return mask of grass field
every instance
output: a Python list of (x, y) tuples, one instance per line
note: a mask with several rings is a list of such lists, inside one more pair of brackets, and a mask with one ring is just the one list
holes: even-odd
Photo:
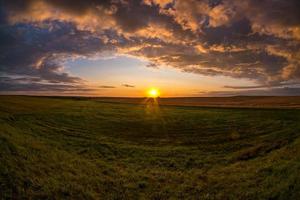
[(144, 104), (112, 103), (88, 99), (5, 96), (0, 96), (0, 199), (221, 199), (300, 199), (300, 110), (292, 109), (207, 108), (188, 106), (156, 106)]

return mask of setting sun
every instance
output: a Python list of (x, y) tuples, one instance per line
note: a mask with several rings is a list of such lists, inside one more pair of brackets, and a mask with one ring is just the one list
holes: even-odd
[(156, 88), (150, 88), (147, 92), (148, 97), (155, 98), (159, 97), (160, 93), (158, 89)]

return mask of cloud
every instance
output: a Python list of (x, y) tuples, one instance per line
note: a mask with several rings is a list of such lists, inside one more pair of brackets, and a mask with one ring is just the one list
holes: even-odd
[(83, 86), (84, 85), (65, 84), (59, 83), (48, 83), (42, 82), (40, 78), (31, 78), (27, 77), (17, 78), (4, 77), (0, 77), (0, 92), (18, 91), (33, 92), (52, 92), (56, 93), (83, 92), (93, 92), (96, 90), (95, 89)]
[[(149, 61), (149, 66), (154, 67), (165, 65), (179, 69), (184, 72), (195, 73), (210, 76), (222, 75), (237, 78), (245, 78), (256, 81), (258, 85), (268, 86), (270, 88), (282, 85), (300, 82), (300, 15), (298, 11), (300, 5), (298, 0), (263, 0), (259, 1), (249, 0), (242, 1), (230, 0), (126, 0), (106, 0), (102, 1), (94, 0), (79, 1), (63, 0), (30, 0), (26, 1), (10, 0), (1, 3), (0, 16), (0, 73), (10, 77), (17, 76), (23, 76), (40, 79), (42, 83), (62, 85), (84, 85), (85, 81), (64, 71), (64, 64), (66, 60), (81, 57), (88, 57), (122, 54), (137, 56)], [(253, 89), (250, 85), (248, 89)]]
[(200, 92), (199, 95), (202, 96), (246, 96), (299, 96), (300, 94), (300, 88), (298, 87), (284, 87), (280, 88), (262, 89), (253, 89), (238, 91), (220, 91), (204, 92)]
[(126, 84), (122, 84), (123, 87), (132, 88), (136, 87), (134, 85)]
[(99, 88), (109, 89), (116, 88), (115, 86), (101, 85), (103, 86), (99, 86)]
[(40, 27), (35, 24), (17, 24), (12, 26), (4, 25), (5, 27), (0, 30), (0, 36), (2, 41), (8, 41), (6, 45), (1, 45), (0, 50), (1, 54), (0, 63), (0, 73), (13, 76), (28, 76), (40, 78), (50, 83), (81, 83), (85, 82), (81, 78), (72, 76), (64, 71), (64, 63), (67, 59), (79, 57), (88, 57), (98, 53), (103, 53), (106, 51), (110, 51), (113, 47), (104, 44), (102, 40), (89, 32), (78, 30), (74, 24), (68, 22), (52, 21), (44, 21), (42, 27)]
[(267, 85), (258, 85), (242, 86), (229, 86), (225, 85), (224, 88), (233, 89), (241, 90), (241, 89), (245, 90), (252, 89), (259, 89), (264, 88), (262, 89), (275, 88), (287, 87), (291, 86), (295, 87), (295, 86), (299, 87), (299, 83), (297, 82), (286, 82), (282, 83)]

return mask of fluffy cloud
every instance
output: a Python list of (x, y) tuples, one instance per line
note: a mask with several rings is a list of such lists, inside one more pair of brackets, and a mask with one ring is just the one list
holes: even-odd
[(186, 72), (202, 74), (211, 76), (222, 75), (238, 78), (246, 78), (257, 81), (261, 86), (276, 87), (280, 85), (290, 85), (300, 83), (300, 15), (298, 11), (300, 5), (298, 0), (247, 0), (243, 1), (229, 0), (103, 0), (87, 0), (83, 1), (65, 0), (31, 0), (25, 1), (11, 0), (2, 3), (0, 13), (0, 38), (1, 42), (0, 53), (0, 72), (8, 77), (17, 76), (29, 77), (50, 84), (70, 84), (77, 85), (84, 84), (83, 80), (63, 72), (64, 63), (66, 59), (80, 57), (91, 57), (97, 55), (126, 54), (142, 57), (150, 61), (149, 66), (167, 65)]
[(90, 56), (98, 52), (110, 51), (113, 48), (106, 44), (98, 37), (94, 36), (88, 32), (79, 30), (71, 23), (55, 21), (45, 21), (42, 25), (38, 24), (19, 24), (10, 26), (6, 25), (3, 25), (0, 31), (1, 38), (4, 42), (0, 49), (1, 54), (0, 65), (0, 72), (8, 76), (29, 76), (34, 78), (38, 78), (42, 81), (52, 83), (71, 83), (78, 84), (84, 82), (80, 78), (71, 76), (63, 71), (63, 64), (65, 60), (71, 57)]

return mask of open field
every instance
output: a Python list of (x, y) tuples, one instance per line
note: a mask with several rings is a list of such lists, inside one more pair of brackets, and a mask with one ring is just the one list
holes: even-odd
[[(248, 106), (235, 106), (240, 107), (273, 107), (277, 109), (211, 108), (184, 105), (206, 105), (186, 102), (195, 100), (188, 100), (176, 103), (166, 103), (167, 99), (160, 99), (161, 106), (143, 103), (125, 101), (108, 98), (89, 99), (81, 98), (57, 98), (14, 96), (0, 96), (0, 199), (223, 199), (300, 199), (300, 109), (278, 109), (283, 107), (293, 108), (300, 104), (299, 98), (288, 97), (277, 100), (284, 103), (260, 100), (267, 103), (258, 103), (250, 98), (244, 97), (244, 102), (256, 102)], [(228, 102), (227, 107), (232, 106)]]
[[(247, 108), (300, 108), (300, 96), (290, 96), (286, 97), (278, 96), (238, 96), (234, 97), (189, 97), (167, 98), (160, 98), (159, 101), (160, 105), (166, 105), (187, 106), (213, 107), (224, 107)], [(144, 98), (122, 98), (102, 97), (97, 98), (92, 98), (92, 99), (104, 102), (113, 102), (126, 103), (143, 104), (146, 102)]]

